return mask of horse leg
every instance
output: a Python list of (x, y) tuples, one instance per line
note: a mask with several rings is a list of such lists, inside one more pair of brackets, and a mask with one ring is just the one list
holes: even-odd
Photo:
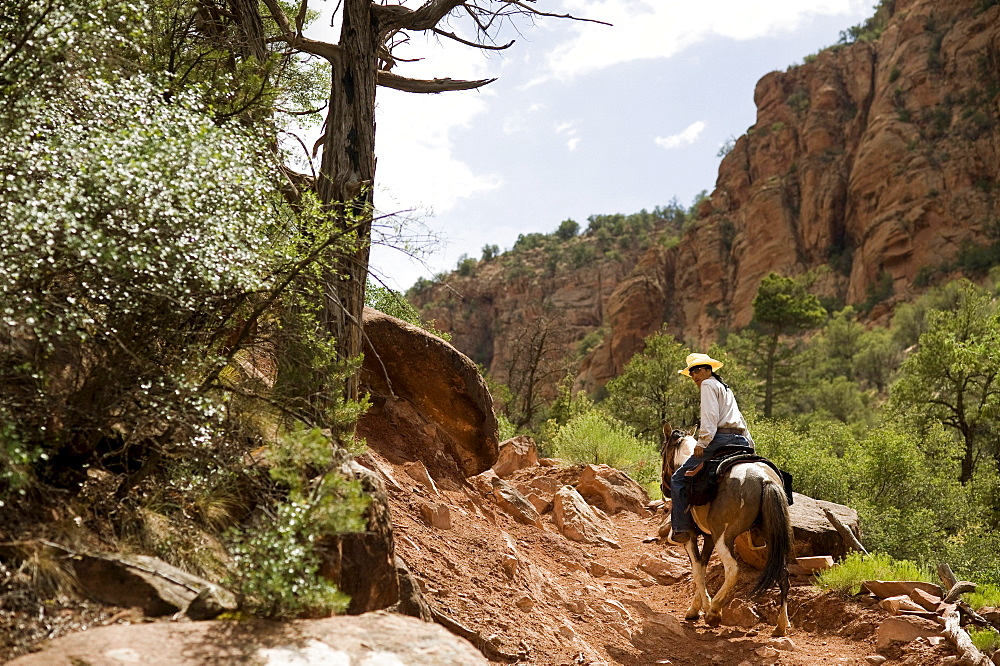
[(786, 636), (790, 627), (790, 621), (788, 615), (787, 602), (790, 586), (787, 568), (779, 580), (780, 600), (780, 608), (775, 629), (771, 636), (780, 637)]
[(714, 546), (712, 535), (705, 535), (703, 544), (700, 553), (697, 544), (697, 536), (693, 538), (685, 544), (692, 568), (692, 576), (695, 587), (693, 600), (691, 605), (685, 614), (685, 620), (696, 620), (702, 610), (708, 610), (711, 604), (711, 599), (708, 594), (705, 579), (707, 564)]
[(721, 608), (727, 596), (737, 581), (738, 573), (738, 563), (732, 551), (733, 547), (733, 539), (724, 535), (718, 545), (719, 556), (724, 566), (725, 578), (723, 585), (713, 598), (711, 605), (707, 611), (705, 621), (711, 626), (716, 627), (721, 624)]

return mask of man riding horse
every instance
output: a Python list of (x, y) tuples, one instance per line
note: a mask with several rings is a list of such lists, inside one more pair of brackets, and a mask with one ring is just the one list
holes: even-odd
[(722, 367), (723, 363), (703, 353), (691, 353), (686, 360), (686, 367), (677, 372), (694, 380), (700, 391), (700, 425), (697, 437), (698, 445), (693, 455), (672, 474), (670, 481), (670, 496), (672, 500), (671, 521), (671, 533), (667, 540), (677, 546), (690, 541), (696, 528), (690, 513), (690, 491), (692, 479), (701, 464), (722, 449), (754, 451), (754, 444), (732, 391), (715, 372)]

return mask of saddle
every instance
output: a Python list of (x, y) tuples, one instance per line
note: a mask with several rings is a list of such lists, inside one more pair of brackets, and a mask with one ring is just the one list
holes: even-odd
[(718, 489), (718, 479), (734, 465), (744, 463), (763, 462), (773, 469), (782, 480), (782, 484), (789, 506), (793, 503), (792, 488), (792, 474), (780, 469), (771, 461), (743, 447), (728, 447), (719, 450), (713, 457), (705, 461), (696, 469), (691, 482), (689, 493), (689, 503), (693, 506), (707, 504), (715, 499)]

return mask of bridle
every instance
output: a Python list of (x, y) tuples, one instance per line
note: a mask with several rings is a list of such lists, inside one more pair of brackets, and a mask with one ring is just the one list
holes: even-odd
[(661, 489), (665, 496), (669, 496), (669, 480), (677, 468), (674, 459), (674, 455), (680, 442), (688, 433), (678, 429), (673, 429), (664, 441), (661, 450)]

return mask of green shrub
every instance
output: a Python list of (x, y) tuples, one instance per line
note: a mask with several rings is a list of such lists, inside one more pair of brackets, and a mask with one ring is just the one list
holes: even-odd
[(603, 464), (629, 472), (638, 483), (643, 484), (658, 480), (660, 460), (657, 451), (650, 445), (639, 439), (629, 427), (596, 409), (591, 409), (573, 417), (554, 434), (553, 441), (553, 455), (581, 464)]
[(983, 584), (978, 586), (976, 591), (963, 596), (965, 600), (973, 609), (979, 609), (985, 607), (1000, 608), (1000, 584), (989, 584)]
[(854, 552), (849, 554), (832, 568), (824, 571), (817, 575), (815, 584), (822, 589), (835, 591), (847, 595), (857, 594), (863, 582), (871, 580), (914, 581), (936, 582), (930, 570), (923, 568), (912, 562), (903, 560), (897, 560), (885, 554), (875, 553), (867, 556)]
[(271, 477), (280, 486), (288, 490), (286, 498), (258, 517), (258, 523), (231, 532), (229, 536), (233, 558), (232, 576), (227, 582), (237, 590), (241, 599), (241, 608), (258, 616), (279, 619), (302, 617), (324, 617), (343, 610), (349, 601), (330, 580), (321, 575), (321, 546), (324, 539), (341, 533), (362, 531), (366, 527), (363, 515), (369, 501), (357, 482), (344, 479), (334, 468), (337, 458), (333, 444), (317, 430), (303, 430), (285, 436), (271, 451)]
[(369, 279), (365, 293), (365, 304), (370, 307), (419, 327), (445, 340), (451, 341), (451, 334), (437, 330), (434, 326), (434, 322), (425, 322), (421, 317), (417, 309), (408, 301), (404, 295), (389, 288), (375, 283)]
[(976, 648), (988, 655), (1000, 649), (1000, 633), (991, 628), (979, 629), (970, 627), (968, 632), (971, 639)]

